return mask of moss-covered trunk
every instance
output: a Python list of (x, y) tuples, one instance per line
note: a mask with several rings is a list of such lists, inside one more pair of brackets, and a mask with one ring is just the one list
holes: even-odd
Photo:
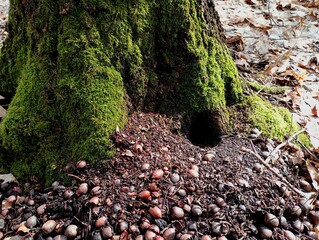
[(1, 50), (0, 67), (0, 92), (14, 96), (6, 116), (0, 125), (0, 137), (2, 146), (14, 157), (12, 163), (4, 163), (16, 174), (26, 176), (37, 174), (49, 176), (58, 171), (63, 162), (82, 158), (95, 161), (107, 158), (113, 153), (109, 137), (116, 127), (124, 125), (129, 110), (157, 111), (180, 114), (191, 121), (201, 121), (202, 117), (218, 121), (220, 126), (211, 129), (212, 133), (226, 133), (228, 120), (227, 105), (238, 101), (242, 93), (236, 69), (223, 42), (219, 19), (216, 14), (212, 0), (132, 0), (128, 1), (102, 0), (41, 0), (11, 0), (8, 28), (9, 36)]

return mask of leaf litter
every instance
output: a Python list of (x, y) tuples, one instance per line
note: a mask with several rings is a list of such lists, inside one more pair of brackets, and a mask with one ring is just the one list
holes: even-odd
[[(238, 68), (243, 71), (244, 76), (250, 81), (259, 83), (265, 85), (271, 85), (290, 86), (283, 96), (279, 96), (279, 99), (291, 106), (291, 111), (295, 120), (305, 127), (314, 149), (319, 149), (319, 120), (317, 112), (319, 103), (318, 99), (319, 79), (319, 1), (274, 0), (264, 1), (242, 0), (215, 0), (217, 10), (226, 33), (226, 38), (231, 50)], [(263, 95), (259, 91), (258, 95)]]

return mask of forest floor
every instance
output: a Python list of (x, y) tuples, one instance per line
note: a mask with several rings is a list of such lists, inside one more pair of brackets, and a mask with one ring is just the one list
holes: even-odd
[[(114, 158), (98, 167), (90, 166), (83, 161), (65, 166), (65, 182), (53, 182), (51, 187), (44, 188), (35, 176), (29, 183), (19, 184), (11, 174), (1, 174), (0, 198), (2, 202), (0, 220), (0, 239), (14, 240), (29, 239), (103, 239), (124, 240), (130, 239), (149, 240), (198, 239), (204, 240), (217, 239), (221, 240), (230, 239), (319, 239), (319, 202), (317, 198), (319, 185), (316, 155), (307, 149), (296, 146), (294, 137), (283, 143), (260, 136), (256, 138), (257, 131), (247, 138), (239, 135), (223, 136), (219, 144), (213, 147), (196, 146), (178, 131), (176, 120), (157, 114), (134, 113), (130, 117), (127, 125), (124, 130), (116, 132), (113, 137), (116, 154)], [(249, 55), (253, 50), (240, 54), (237, 48), (237, 66), (251, 79), (255, 78), (261, 84), (285, 82), (289, 79), (294, 83), (298, 74), (296, 69), (294, 76), (284, 77), (276, 70), (284, 63), (278, 60), (283, 55), (288, 59), (294, 54), (280, 50), (276, 58), (268, 56), (266, 60)], [(7, 1), (0, 0), (0, 32), (7, 17)], [(254, 77), (261, 68), (267, 65), (272, 73), (271, 78)], [(232, 22), (253, 25), (251, 18), (242, 18)], [(244, 43), (252, 47), (257, 45), (240, 39), (234, 43), (237, 47)], [(3, 30), (0, 34), (2, 40), (6, 34)], [(313, 70), (309, 76), (317, 76)], [(258, 24), (263, 29), (268, 28)], [(255, 1), (255, 5), (262, 3)]]
[[(317, 193), (311, 183), (311, 177), (302, 159), (309, 156), (291, 142), (277, 148), (279, 143), (264, 138), (252, 139), (239, 136), (223, 136), (220, 143), (214, 147), (201, 147), (193, 145), (189, 140), (175, 130), (176, 122), (162, 115), (155, 114), (133, 113), (125, 129), (114, 134), (113, 139), (117, 152), (114, 158), (98, 167), (91, 167), (83, 161), (65, 166), (66, 182), (54, 182), (51, 187), (44, 188), (37, 184), (37, 178), (21, 186), (13, 180), (1, 183), (2, 215), (0, 219), (0, 228), (6, 239), (63, 239), (67, 236), (76, 236), (75, 239), (143, 239), (147, 240), (156, 239), (203, 239), (319, 239), (314, 231), (318, 230), (319, 217)], [(272, 156), (268, 164), (264, 163)]]

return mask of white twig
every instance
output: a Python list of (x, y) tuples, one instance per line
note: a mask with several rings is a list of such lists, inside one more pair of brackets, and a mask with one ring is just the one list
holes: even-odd
[(302, 129), (298, 131), (290, 137), (285, 141), (278, 145), (270, 154), (266, 159), (265, 162), (266, 163), (268, 164), (272, 158), (272, 157), (276, 155), (281, 148), (285, 146), (289, 143), (297, 136), (306, 130), (305, 129), (304, 127), (303, 129)]
[(268, 163), (264, 161), (260, 155), (256, 153), (251, 150), (244, 147), (241, 147), (240, 150), (244, 152), (248, 153), (254, 156), (269, 170), (273, 173), (289, 188), (294, 192), (299, 195), (299, 196), (304, 197), (308, 199), (312, 196), (312, 193), (305, 193), (296, 188), (288, 182), (286, 178), (279, 173), (271, 167)]

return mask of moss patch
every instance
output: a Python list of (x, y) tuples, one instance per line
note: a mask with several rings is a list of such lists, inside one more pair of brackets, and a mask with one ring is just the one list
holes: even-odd
[(37, 1), (24, 1), (12, 0), (8, 28), (9, 36), (4, 45), (0, 57), (0, 91), (15, 95), (4, 119), (0, 125), (0, 140), (2, 145), (14, 158), (11, 169), (17, 177), (26, 178), (35, 175), (49, 180), (61, 171), (61, 167), (65, 162), (82, 158), (95, 162), (111, 156), (113, 152), (109, 138), (116, 126), (124, 126), (127, 116), (126, 99), (129, 99), (133, 109), (174, 113), (187, 113), (188, 117), (207, 111), (218, 111), (227, 125), (228, 119), (227, 106), (239, 101), (242, 94), (241, 83), (235, 66), (217, 28), (219, 22), (212, 1), (180, 0), (149, 0), (115, 1), (109, 0), (53, 1), (49, 0)]
[[(282, 141), (283, 141), (285, 137), (289, 137), (300, 129), (300, 127), (297, 123), (293, 121), (290, 112), (285, 108), (281, 107), (277, 107), (255, 95), (247, 97), (244, 104), (248, 112), (247, 120), (255, 127), (262, 131), (264, 136), (271, 138), (275, 137)], [(307, 146), (311, 145), (310, 144), (309, 139), (306, 134), (301, 134), (297, 137)]]
[(283, 86), (265, 86), (261, 84), (253, 82), (251, 82), (247, 81), (247, 83), (253, 90), (258, 91), (262, 90), (264, 92), (270, 94), (277, 94), (284, 93), (287, 89), (288, 91), (289, 87)]

